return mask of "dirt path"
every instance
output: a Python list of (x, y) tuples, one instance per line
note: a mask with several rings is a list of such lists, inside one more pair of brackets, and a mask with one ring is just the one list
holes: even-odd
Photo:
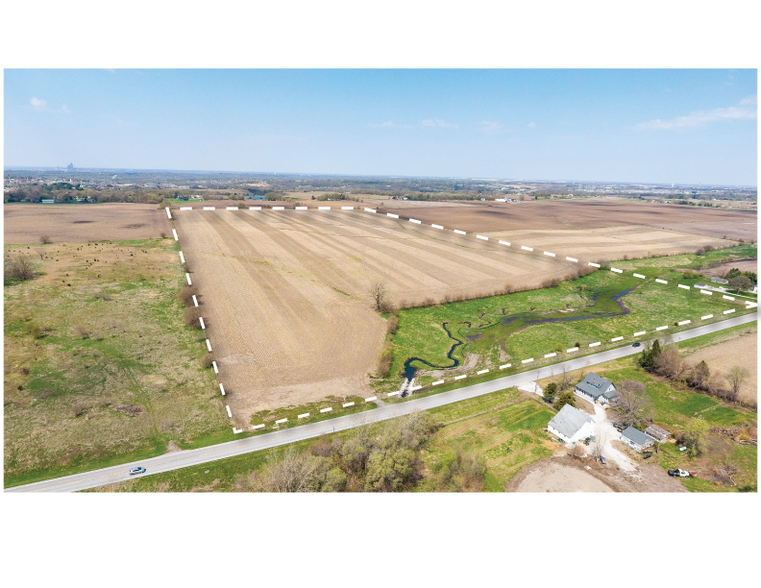
[(552, 461), (546, 461), (541, 465), (531, 470), (517, 485), (513, 491), (518, 492), (615, 492), (612, 488), (585, 471)]
[(603, 443), (602, 455), (605, 459), (614, 461), (622, 470), (632, 473), (637, 470), (636, 465), (627, 457), (613, 446), (611, 442), (620, 438), (619, 432), (614, 428), (612, 423), (607, 417), (605, 409), (598, 404), (594, 404), (595, 413), (592, 417), (595, 425), (595, 431), (596, 443)]

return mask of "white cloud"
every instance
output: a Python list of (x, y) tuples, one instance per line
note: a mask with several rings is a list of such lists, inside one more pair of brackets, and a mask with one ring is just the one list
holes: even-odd
[(385, 121), (387, 122), (379, 123), (380, 124), (374, 123), (369, 123), (368, 125), (369, 127), (378, 128), (388, 128), (397, 126), (391, 121)]
[(504, 125), (500, 123), (495, 121), (483, 120), (477, 124), (477, 128), (481, 133), (488, 134), (495, 134), (503, 132), (505, 129)]
[(71, 113), (67, 106), (64, 103), (61, 108), (61, 112), (65, 114), (71, 114)]
[(532, 128), (533, 128), (537, 125), (536, 124), (535, 122), (532, 122), (528, 123), (527, 127)]
[(30, 101), (30, 104), (36, 109), (40, 109), (44, 108), (47, 104), (46, 100), (37, 98), (36, 97), (32, 97)]
[(707, 111), (695, 111), (683, 116), (668, 120), (657, 119), (635, 125), (635, 129), (646, 130), (650, 129), (661, 130), (682, 129), (699, 127), (711, 122), (741, 120), (751, 120), (757, 118), (756, 104), (757, 100), (756, 96), (751, 96), (740, 101), (739, 106), (734, 106), (723, 108), (718, 108)]
[(458, 128), (460, 124), (450, 123), (441, 119), (425, 119), (420, 122), (420, 126), (431, 128)]

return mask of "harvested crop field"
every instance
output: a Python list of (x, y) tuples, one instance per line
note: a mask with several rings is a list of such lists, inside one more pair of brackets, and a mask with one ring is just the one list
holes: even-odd
[(599, 229), (607, 227), (619, 227), (629, 225), (644, 225), (664, 232), (664, 240), (674, 239), (674, 232), (719, 239), (725, 235), (729, 239), (754, 239), (757, 225), (757, 212), (741, 211), (625, 201), (618, 199), (596, 199), (594, 200), (538, 201), (519, 203), (467, 203), (442, 205), (437, 203), (426, 206), (409, 206), (407, 202), (390, 204), (383, 210), (406, 216), (413, 214), (425, 223), (434, 223), (467, 231), (514, 231), (529, 228), (540, 231), (581, 230), (588, 236), (594, 236)]
[(517, 485), (514, 491), (519, 492), (614, 492), (611, 488), (592, 475), (579, 469), (548, 461), (532, 469)]
[(736, 268), (743, 272), (749, 271), (754, 273), (758, 273), (757, 268), (757, 260), (745, 260), (741, 261), (734, 261), (725, 263), (709, 268), (701, 270), (701, 273), (706, 276), (714, 276), (723, 277), (727, 272), (733, 268)]
[(748, 400), (757, 398), (757, 331), (713, 346), (702, 349), (686, 357), (692, 366), (702, 361), (706, 361), (712, 373), (718, 374), (724, 380), (731, 367), (740, 366), (748, 370), (749, 376), (741, 389), (740, 398)]
[(70, 242), (115, 241), (149, 239), (171, 236), (171, 229), (165, 211), (152, 204), (120, 203), (53, 205), (18, 203), (5, 203), (4, 208), (4, 244), (40, 244), (40, 235), (48, 235), (54, 243)]
[(360, 211), (194, 211), (175, 212), (183, 250), (204, 303), (202, 309), (216, 358), (234, 416), (243, 425), (254, 412), (315, 401), (328, 396), (353, 396), (369, 390), (369, 374), (375, 371), (385, 333), (385, 322), (372, 308), (368, 287), (376, 281), (384, 282), (393, 303), (477, 292), (490, 293), (508, 283), (537, 286), (543, 279), (564, 277), (574, 267), (545, 257), (501, 249), (470, 237), (462, 238)]

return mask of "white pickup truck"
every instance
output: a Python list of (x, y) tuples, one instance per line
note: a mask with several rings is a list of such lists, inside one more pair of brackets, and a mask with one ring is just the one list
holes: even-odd
[(671, 476), (678, 477), (694, 477), (693, 475), (686, 471), (681, 469), (674, 469), (672, 470), (668, 470), (668, 474)]

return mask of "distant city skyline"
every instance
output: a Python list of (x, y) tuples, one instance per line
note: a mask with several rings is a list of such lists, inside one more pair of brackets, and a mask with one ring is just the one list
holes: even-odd
[(547, 181), (757, 186), (757, 70), (162, 70), (4, 70), (5, 167), (91, 168), (322, 175), (513, 179), (517, 181)]

